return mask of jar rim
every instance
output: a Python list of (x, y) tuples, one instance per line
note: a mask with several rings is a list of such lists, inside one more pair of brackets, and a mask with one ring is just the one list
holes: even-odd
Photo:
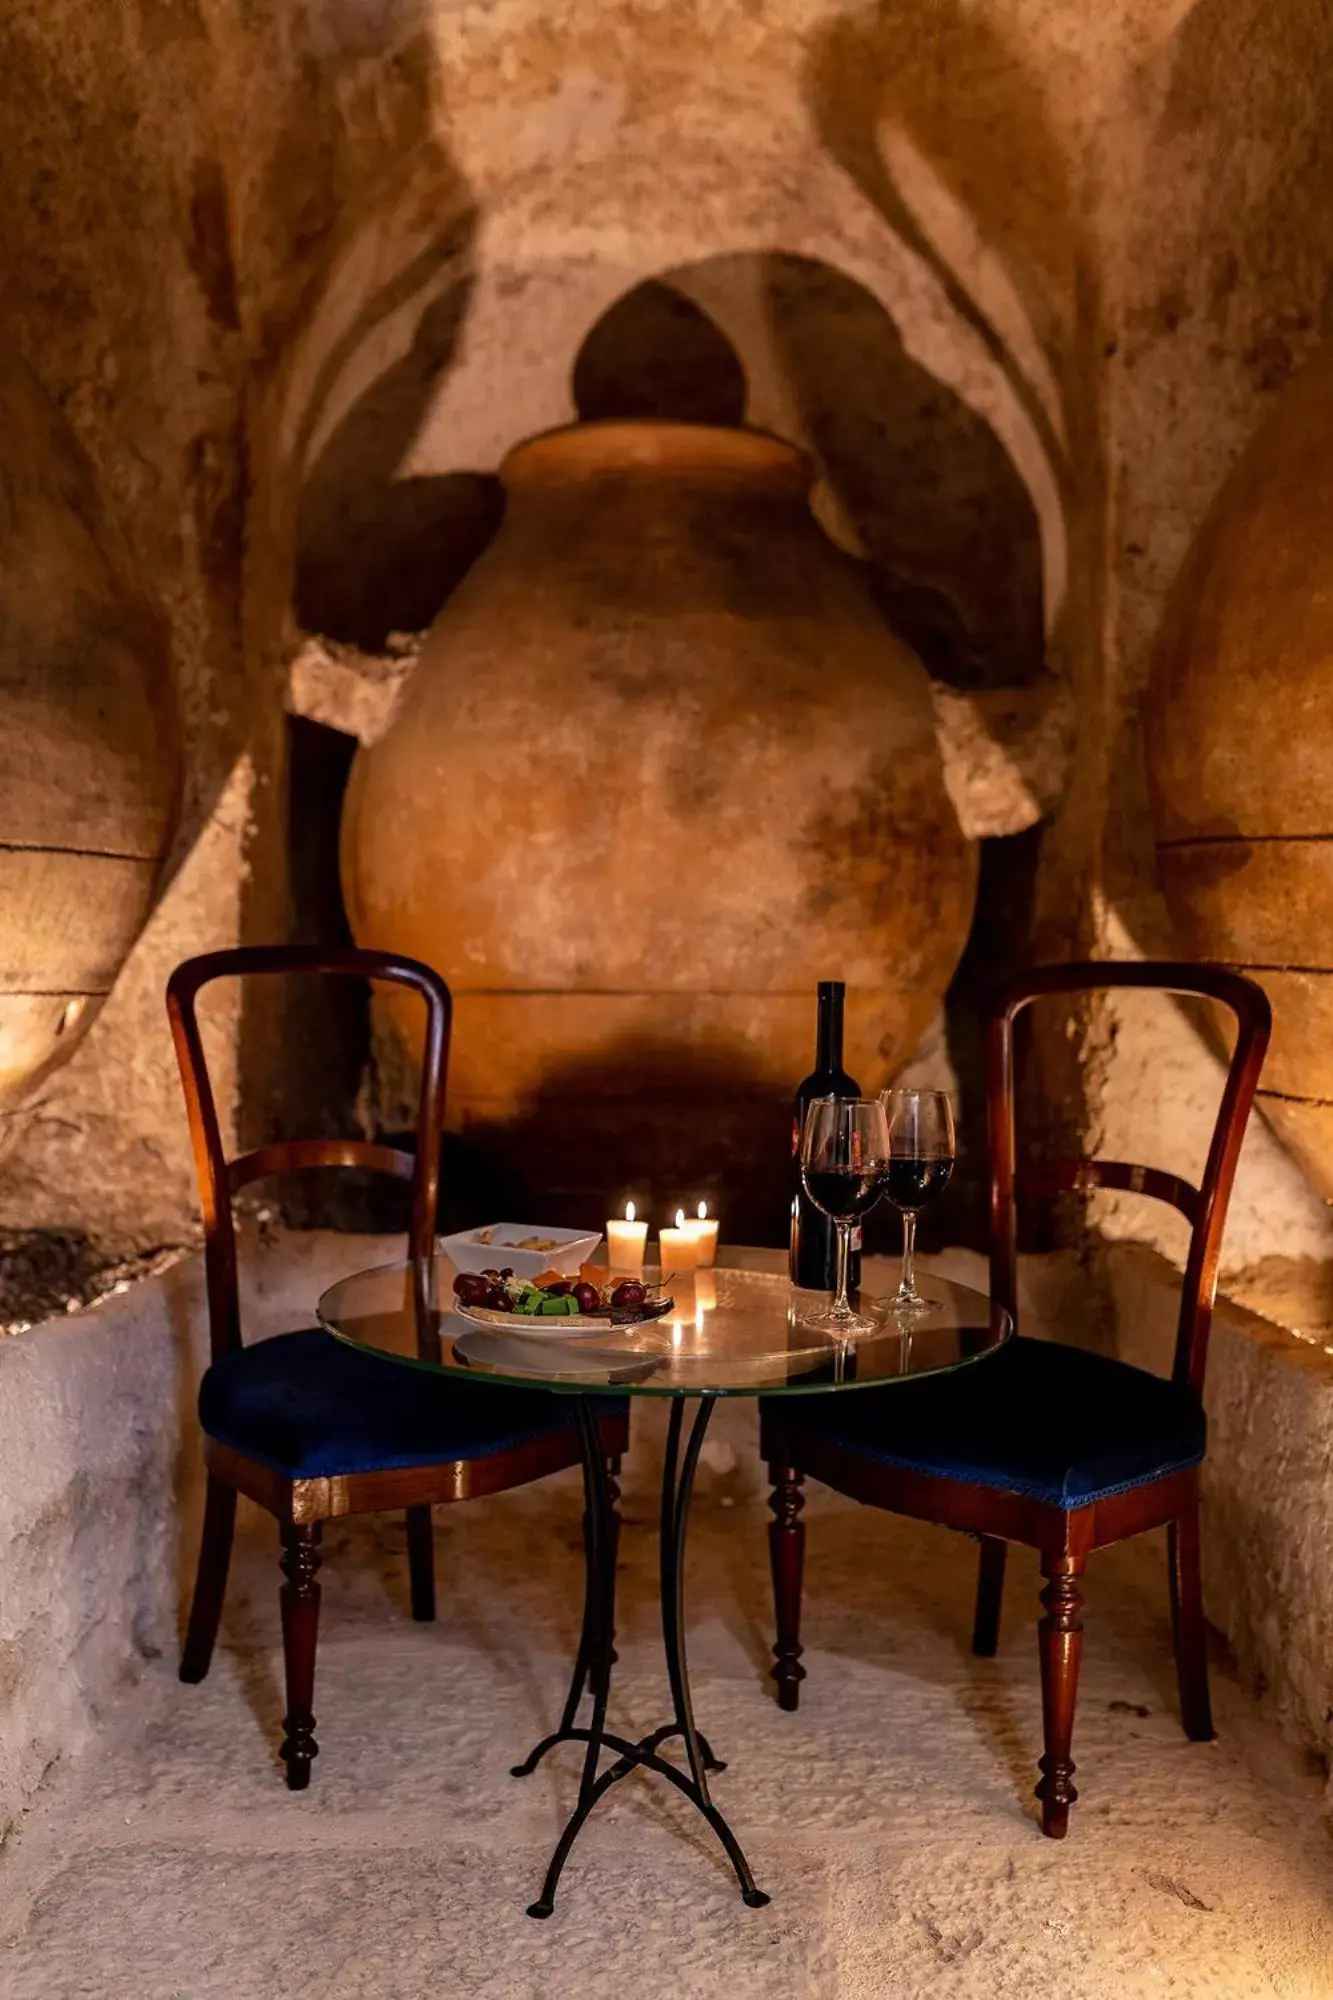
[(645, 418), (600, 420), (558, 427), (521, 442), (506, 453), (499, 474), (507, 490), (551, 483), (593, 472), (628, 474), (642, 471), (664, 476), (748, 479), (761, 477), (770, 487), (778, 483), (804, 498), (813, 484), (814, 466), (807, 452), (772, 433), (755, 428)]

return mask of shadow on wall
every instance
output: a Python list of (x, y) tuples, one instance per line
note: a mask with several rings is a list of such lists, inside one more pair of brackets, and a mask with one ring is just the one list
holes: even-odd
[(961, 689), (1025, 684), (1045, 673), (1042, 566), (1038, 520), (1028, 489), (995, 432), (966, 402), (908, 355), (889, 313), (863, 286), (822, 262), (773, 255), (762, 260), (763, 292), (777, 354), (824, 476), (863, 547), (877, 601), (889, 625), (916, 651), (933, 676)]
[[(1040, 533), (1031, 497), (1005, 449), (983, 418), (908, 355), (891, 317), (864, 286), (822, 261), (765, 253), (714, 260), (643, 282), (619, 299), (590, 330), (573, 364), (571, 386), (581, 421), (651, 418), (730, 425), (744, 423), (750, 399), (743, 356), (748, 337), (772, 347), (797, 427), (864, 552), (875, 594), (888, 622), (938, 678), (963, 689), (1030, 683), (1045, 671)], [(295, 610), (302, 627), (371, 650), (381, 649), (389, 632), (424, 629), (494, 535), (503, 511), (503, 494), (493, 471), (397, 478), (438, 387), (457, 356), (469, 287), (461, 285), (427, 309), (409, 353), (381, 376), (337, 426), (309, 475), (300, 503)], [(727, 333), (687, 294), (699, 279), (738, 302)]]
[(582, 1059), (551, 1069), (521, 1117), (492, 1123), (480, 1116), (447, 1142), (440, 1208), (445, 1225), (460, 1228), (515, 1212), (556, 1226), (595, 1227), (631, 1199), (654, 1226), (703, 1199), (721, 1216), (730, 1241), (785, 1243), (792, 1111), (790, 1100), (759, 1083), (743, 1044), (718, 1042), (701, 1049), (675, 1041), (637, 1037), (602, 1045)]
[(470, 279), (452, 285), (425, 309), (409, 352), (385, 372), (336, 426), (305, 480), (298, 507), (294, 589), (294, 612), (301, 627), (372, 652), (383, 651), (390, 634), (422, 631), (494, 535), (504, 512), (503, 489), (494, 473), (459, 473), (443, 476), (398, 476), (434, 394), (455, 360), (471, 290)]
[(571, 371), (573, 399), (581, 422), (639, 419), (670, 420), (733, 427), (745, 423), (748, 395), (745, 369), (733, 344), (708, 313), (670, 282), (670, 275), (636, 285), (607, 310), (587, 334)]
[[(1030, 70), (993, 21), (958, 0), (882, 0), (872, 11), (847, 14), (819, 39), (806, 74), (807, 101), (824, 145), (904, 242), (936, 276), (955, 312), (984, 345), (1040, 439), (1065, 505), (1070, 561), (1069, 589), (1055, 619), (1051, 648), (1056, 659), (1098, 658), (1106, 501), (1102, 407), (1104, 327), (1099, 276), (1045, 82)], [(1036, 958), (1068, 956), (1087, 948), (1088, 900), (1084, 886), (1101, 824), (1101, 786), (1093, 781), (1072, 791), (1053, 839), (984, 844), (975, 945), (988, 930), (991, 943), (1011, 947), (996, 977)], [(1057, 1151), (1079, 1152), (1091, 1110), (1072, 1042), (1053, 1034), (1034, 1044), (1027, 1068), (1049, 1107), (1050, 1141)], [(1050, 371), (1054, 398), (1015, 348), (1002, 291), (988, 297), (972, 246), (977, 242), (1003, 272)], [(947, 1005), (951, 1049), (975, 1048), (978, 954), (970, 945), (953, 983)], [(1032, 927), (1016, 954), (1002, 919), (1005, 906), (1025, 906)], [(966, 232), (950, 241), (949, 209), (966, 217)]]
[[(423, 31), (399, 42), (390, 59), (327, 42), (318, 54), (302, 48), (289, 76), (273, 58), (271, 25), (261, 11), (250, 25), (250, 99), (270, 141), (255, 162), (255, 211), (273, 219), (270, 231), (247, 242), (246, 292), (256, 300), (252, 344), (264, 363), (253, 401), (270, 419), (249, 463), (257, 487), (251, 517), (279, 524), (272, 538), (251, 534), (247, 551), (248, 619), (264, 681), (261, 743), (281, 769), (282, 686), (264, 649), (288, 644), (294, 573), (300, 569), (302, 494), (310, 483), (310, 446), (347, 363), (397, 310), (468, 271), (477, 218), (469, 187), (437, 135), (442, 126), (439, 61), (433, 36)], [(245, 993), (238, 1050), (238, 1119), (242, 1143), (258, 1143), (290, 1127), (287, 1096), (310, 1094), (320, 1035), (303, 1011), (262, 990), (262, 984)], [(250, 869), (241, 941), (272, 938), (291, 913), (282, 872), (277, 866)], [(386, 246), (400, 246), (394, 278), (344, 311), (349, 253), (372, 241), (386, 253), (374, 269), (392, 268)], [(290, 449), (279, 443), (288, 430), (281, 404), (306, 373)], [(279, 821), (260, 830), (277, 847), (285, 831)], [(306, 810), (287, 784), (287, 815)], [(333, 1016), (325, 1022), (325, 1043), (340, 1030)], [(306, 928), (298, 909), (295, 930)]]
[(923, 191), (905, 187), (903, 167), (893, 165), (881, 138), (885, 130), (900, 132), (969, 221), (971, 231), (1001, 264), (1062, 387), (1065, 423), (1074, 425), (1079, 400), (1095, 394), (1091, 378), (1080, 378), (1079, 323), (1097, 315), (1089, 261), (1064, 155), (1053, 124), (1047, 92), (986, 15), (955, 0), (883, 0), (873, 11), (848, 14), (819, 39), (806, 74), (807, 99), (823, 144), (903, 241), (934, 272), (959, 318), (980, 338), (1026, 412), (1056, 470), (1066, 464), (1066, 450), (1051, 414), (1018, 363), (994, 316), (956, 272), (937, 236), (921, 219)]

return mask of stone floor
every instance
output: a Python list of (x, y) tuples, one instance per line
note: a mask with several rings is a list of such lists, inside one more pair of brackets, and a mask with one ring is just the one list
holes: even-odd
[[(181, 1687), (168, 1659), (152, 1664), (91, 1756), (57, 1777), (0, 1868), (0, 1991), (10, 2000), (413, 1999), (526, 2000), (629, 1993), (883, 2000), (1032, 1995), (1317, 2000), (1333, 1994), (1333, 1845), (1320, 1814), (1321, 1776), (1300, 1769), (1219, 1661), (1214, 1675), (1220, 1742), (1190, 1746), (1175, 1723), (1162, 1549), (1154, 1539), (1097, 1558), (1090, 1579), (1085, 1670), (1075, 1747), (1083, 1796), (1063, 1846), (1038, 1836), (1030, 1802), (1039, 1737), (1034, 1561), (1014, 1560), (1000, 1658), (975, 1662), (965, 1650), (973, 1566), (970, 1543), (811, 1493), (806, 1686), (799, 1715), (780, 1714), (764, 1680), (770, 1629), (762, 1497), (754, 1475), (752, 1407), (738, 1403), (719, 1416), (701, 1468), (691, 1547), (691, 1640), (697, 1714), (731, 1767), (715, 1784), (773, 1904), (747, 1911), (708, 1833), (684, 1803), (641, 1776), (618, 1787), (575, 1847), (552, 1922), (524, 1916), (576, 1786), (577, 1754), (567, 1748), (524, 1783), (507, 1768), (553, 1720), (576, 1630), (580, 1501), (573, 1477), (443, 1514), (437, 1540), (442, 1616), (433, 1629), (406, 1621), (398, 1522), (362, 1523), (328, 1537), (318, 1704), (322, 1749), (308, 1794), (288, 1796), (274, 1770), (281, 1699), (270, 1526), (253, 1520), (241, 1538), (223, 1652), (203, 1687)], [(622, 1724), (646, 1728), (662, 1717), (665, 1696), (655, 1624), (654, 1491), (662, 1412), (640, 1412), (626, 1497), (615, 1710)]]

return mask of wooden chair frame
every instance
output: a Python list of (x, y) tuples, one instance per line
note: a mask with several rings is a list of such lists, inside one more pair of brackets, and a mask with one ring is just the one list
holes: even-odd
[[(236, 1236), (231, 1201), (240, 1189), (269, 1175), (336, 1166), (376, 1171), (412, 1183), (409, 1256), (423, 1268), (433, 1254), (452, 998), (440, 976), (420, 962), (378, 951), (261, 945), (215, 952), (188, 959), (174, 970), (167, 987), (167, 1009), (181, 1076), (205, 1228), (205, 1271), (211, 1357), (217, 1363), (242, 1347)], [(227, 1159), (196, 1013), (201, 990), (221, 978), (323, 974), (395, 983), (419, 994), (427, 1016), (414, 1153), (362, 1140), (325, 1138), (274, 1143)], [(281, 1753), (290, 1789), (304, 1789), (316, 1751), (312, 1705), (320, 1591), (317, 1580), (322, 1522), (352, 1514), (404, 1508), (406, 1517), (412, 1617), (427, 1622), (436, 1616), (431, 1506), (510, 1489), (582, 1462), (578, 1432), (573, 1426), (478, 1459), (292, 1480), (207, 1435), (203, 1441), (207, 1486), (198, 1571), (180, 1667), (181, 1680), (198, 1683), (208, 1672), (220, 1623), (240, 1492), (276, 1516), (281, 1537), (281, 1605), (287, 1704)], [(628, 1420), (615, 1415), (600, 1420), (614, 1506), (620, 1457), (628, 1447)]]
[[(1017, 1200), (1106, 1187), (1142, 1193), (1173, 1204), (1191, 1224), (1171, 1379), (1201, 1401), (1228, 1202), (1271, 1029), (1270, 1003), (1257, 984), (1220, 966), (1150, 963), (1077, 963), (1038, 969), (1011, 982), (995, 999), (987, 1039), (987, 1102), (990, 1167), (990, 1290), (1017, 1320)], [(867, 1504), (971, 1533), (981, 1541), (972, 1651), (986, 1657), (996, 1651), (1007, 1543), (1020, 1542), (1038, 1550), (1045, 1584), (1038, 1632), (1045, 1744), (1037, 1789), (1045, 1834), (1063, 1838), (1075, 1798), (1071, 1744), (1082, 1641), (1080, 1578), (1091, 1552), (1155, 1527), (1167, 1526), (1172, 1623), (1183, 1727), (1192, 1741), (1212, 1738), (1200, 1571), (1198, 1467), (1190, 1467), (1083, 1506), (1065, 1509), (1012, 1492), (874, 1462), (800, 1427), (799, 1404), (787, 1403), (778, 1411), (765, 1406), (761, 1446), (772, 1483), (770, 1545), (777, 1628), (773, 1674), (783, 1709), (797, 1708), (803, 1669), (799, 1631), (804, 1544), (801, 1485), (807, 1474)], [(1217, 1002), (1233, 1012), (1238, 1031), (1199, 1189), (1173, 1174), (1116, 1161), (1078, 1161), (1018, 1172), (1015, 1127), (1014, 1024), (1026, 1007), (1051, 996), (1124, 989), (1152, 990)]]

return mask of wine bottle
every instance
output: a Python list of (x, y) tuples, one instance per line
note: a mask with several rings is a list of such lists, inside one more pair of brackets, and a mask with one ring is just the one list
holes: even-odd
[[(813, 1204), (803, 1187), (800, 1166), (800, 1141), (807, 1107), (812, 1099), (831, 1096), (858, 1097), (861, 1089), (842, 1067), (843, 1050), (845, 983), (838, 981), (819, 982), (816, 1060), (814, 1070), (799, 1085), (795, 1094), (792, 1136), (792, 1182), (789, 1266), (792, 1283), (803, 1289), (833, 1291), (837, 1280), (837, 1233), (834, 1221)], [(848, 1289), (855, 1290), (860, 1284), (860, 1226), (853, 1232)]]

